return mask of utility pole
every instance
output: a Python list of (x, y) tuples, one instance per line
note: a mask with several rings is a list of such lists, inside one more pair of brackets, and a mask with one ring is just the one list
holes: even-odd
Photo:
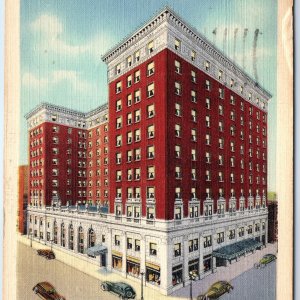
[(142, 272), (140, 273), (141, 277), (141, 300), (144, 300), (143, 293), (143, 280), (144, 272)]

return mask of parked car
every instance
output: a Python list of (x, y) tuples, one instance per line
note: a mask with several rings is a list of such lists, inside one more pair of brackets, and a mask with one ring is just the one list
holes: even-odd
[(34, 293), (38, 295), (41, 299), (50, 300), (66, 300), (66, 298), (59, 294), (57, 292), (53, 286), (50, 283), (46, 282), (41, 282), (36, 285), (33, 288)]
[(197, 300), (205, 300), (216, 299), (220, 297), (222, 295), (226, 293), (229, 293), (232, 289), (233, 291), (233, 286), (229, 283), (226, 281), (219, 281), (215, 283), (207, 290), (207, 292), (206, 293), (197, 297)]
[(278, 258), (273, 254), (267, 254), (263, 256), (258, 263), (255, 263), (254, 266), (256, 268), (261, 268), (265, 267), (265, 266), (273, 261), (274, 261)]
[(53, 251), (52, 250), (42, 249), (38, 249), (37, 252), (37, 254), (46, 258), (47, 259), (55, 259), (55, 255)]
[(116, 294), (123, 299), (133, 299), (136, 297), (136, 293), (134, 289), (129, 285), (125, 283), (121, 282), (114, 282), (106, 281), (101, 284), (101, 289), (104, 291), (108, 291), (112, 292)]

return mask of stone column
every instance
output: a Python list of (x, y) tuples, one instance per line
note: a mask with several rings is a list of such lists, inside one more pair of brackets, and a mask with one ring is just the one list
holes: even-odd
[(199, 277), (200, 279), (204, 278), (204, 269), (203, 260), (204, 244), (203, 245), (204, 241), (204, 240), (202, 235), (200, 235), (199, 242), (199, 248), (200, 252), (199, 259)]
[(183, 259), (183, 280), (185, 283), (185, 285), (187, 285), (190, 279), (189, 278), (188, 264), (189, 258), (188, 260), (189, 252), (188, 240), (187, 236), (185, 236), (183, 242), (183, 247), (182, 251)]
[(161, 281), (160, 285), (162, 294), (167, 295), (169, 294), (172, 288), (172, 252), (171, 239), (166, 238), (162, 238), (161, 240), (161, 244), (159, 245), (160, 255), (160, 275)]
[(106, 240), (107, 250), (106, 257), (107, 255), (106, 262), (107, 266), (107, 270), (110, 271), (112, 270), (112, 229), (108, 229), (105, 233), (106, 237), (105, 236)]
[(140, 242), (140, 272), (144, 272), (145, 274), (146, 270), (146, 237), (145, 235), (141, 235)]
[(127, 242), (127, 236), (125, 230), (122, 234), (121, 232), (122, 239), (121, 237), (121, 242), (122, 258), (122, 276), (126, 277), (127, 276), (126, 271), (126, 258)]

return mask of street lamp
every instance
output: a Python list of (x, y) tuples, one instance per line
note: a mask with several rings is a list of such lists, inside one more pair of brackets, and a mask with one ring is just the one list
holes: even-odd
[(143, 293), (143, 277), (145, 273), (144, 272), (140, 272), (141, 278), (141, 300), (144, 300)]
[(32, 247), (33, 233), (31, 231), (30, 236), (30, 247)]
[(192, 282), (196, 279), (197, 275), (193, 272), (191, 272), (193, 271), (189, 272), (190, 286), (190, 300), (193, 300), (192, 291)]
[(51, 252), (52, 250), (52, 245), (54, 240), (52, 238), (50, 241)]

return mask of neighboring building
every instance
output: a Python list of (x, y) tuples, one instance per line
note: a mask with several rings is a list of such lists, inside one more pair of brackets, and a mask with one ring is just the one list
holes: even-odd
[(107, 159), (108, 149), (106, 131), (107, 133), (107, 106), (104, 105), (86, 114), (66, 108), (45, 103), (43, 103), (26, 115), (28, 121), (29, 141), (29, 185), (30, 187), (29, 200), (31, 204), (40, 206), (51, 205), (52, 202), (56, 203), (60, 202), (61, 205), (90, 202), (108, 202), (107, 184), (100, 184), (100, 173), (106, 178), (104, 167)]
[(268, 193), (268, 242), (271, 243), (277, 242), (278, 238), (278, 203), (277, 198), (275, 193)]
[(19, 196), (18, 203), (18, 215), (17, 226), (18, 230), (21, 234), (25, 234), (27, 230), (26, 229), (27, 224), (26, 213), (28, 202), (28, 165), (22, 165), (24, 166), (19, 166), (19, 170), (18, 175), (19, 175), (18, 186), (18, 198)]
[[(99, 139), (88, 123), (89, 114), (73, 113), (85, 126), (72, 131), (77, 138), (79, 132), (90, 128), (85, 139), (74, 144), (74, 161), (80, 150), (76, 148), (81, 141), (86, 146), (85, 152), (91, 154), (86, 161), (86, 191), (84, 199), (80, 198), (75, 185), (70, 198), (64, 198), (64, 186), (44, 188), (40, 203), (36, 199), (36, 187), (31, 188), (28, 226), (30, 234), (68, 249), (75, 255), (84, 255), (86, 249), (96, 246), (101, 257), (101, 264), (114, 271), (137, 280), (141, 272), (145, 272), (146, 284), (158, 289), (165, 294), (169, 294), (189, 281), (190, 272), (197, 273), (200, 279), (240, 256), (232, 245), (237, 245), (241, 251), (250, 252), (266, 244), (268, 239), (267, 182), (267, 114), (269, 94), (246, 74), (171, 10), (168, 7), (102, 57), (108, 66), (109, 97), (108, 112), (103, 111), (103, 130), (99, 132)], [(49, 131), (62, 122), (58, 114), (54, 124), (48, 119), (53, 113), (53, 107), (47, 106), (46, 118), (39, 118), (40, 107), (29, 114), (30, 133), (50, 122)], [(51, 140), (60, 136), (56, 133), (49, 136), (49, 146), (47, 151), (50, 158), (54, 146)], [(100, 155), (104, 154), (102, 168), (97, 175), (97, 150)], [(104, 189), (104, 194), (97, 198), (97, 180)], [(53, 173), (54, 166), (49, 167), (43, 174)], [(55, 206), (53, 199), (57, 194), (60, 201)], [(76, 160), (74, 167), (75, 174), (79, 172)], [(90, 202), (98, 205), (78, 205)], [(47, 182), (56, 180), (49, 175)], [(58, 160), (63, 152), (59, 149)], [(76, 176), (73, 182), (80, 180)]]

